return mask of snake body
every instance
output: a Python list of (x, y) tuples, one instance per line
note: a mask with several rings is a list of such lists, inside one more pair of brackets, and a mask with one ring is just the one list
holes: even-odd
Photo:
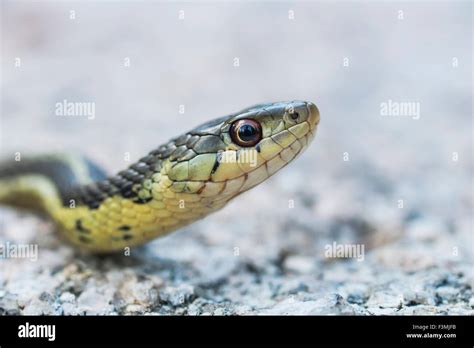
[[(0, 203), (34, 210), (46, 214), (55, 222), (64, 236), (76, 246), (95, 252), (110, 252), (141, 244), (174, 231), (224, 207), (230, 200), (265, 180), (291, 161), (306, 148), (314, 136), (319, 119), (319, 111), (313, 103), (301, 101), (291, 101), (257, 105), (233, 114), (210, 121), (164, 144), (114, 176), (107, 177), (100, 168), (87, 159), (63, 155), (55, 155), (25, 158), (0, 165)], [(248, 160), (249, 154), (254, 156), (252, 161)]]

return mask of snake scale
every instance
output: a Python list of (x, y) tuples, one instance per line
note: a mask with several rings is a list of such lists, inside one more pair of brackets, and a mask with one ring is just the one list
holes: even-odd
[(85, 158), (65, 155), (38, 156), (4, 163), (0, 165), (0, 203), (31, 210), (47, 215), (54, 221), (63, 235), (76, 246), (94, 252), (110, 252), (141, 244), (174, 231), (224, 207), (230, 200), (262, 182), (289, 163), (306, 148), (314, 137), (319, 120), (319, 111), (313, 103), (302, 101), (290, 101), (256, 105), (233, 114), (210, 121), (164, 144), (114, 176), (107, 176), (102, 169)]

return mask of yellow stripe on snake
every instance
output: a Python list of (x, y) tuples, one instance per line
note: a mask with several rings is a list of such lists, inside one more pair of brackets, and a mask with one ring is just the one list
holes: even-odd
[(46, 214), (55, 222), (64, 236), (75, 245), (94, 252), (109, 252), (141, 244), (174, 231), (224, 207), (231, 199), (257, 185), (285, 166), (306, 148), (314, 136), (319, 120), (319, 111), (313, 103), (301, 101), (292, 101), (257, 105), (228, 116), (213, 120), (169, 141), (115, 176), (107, 177), (101, 169), (86, 159), (62, 155), (38, 157), (5, 163), (0, 166), (0, 203), (33, 210)]

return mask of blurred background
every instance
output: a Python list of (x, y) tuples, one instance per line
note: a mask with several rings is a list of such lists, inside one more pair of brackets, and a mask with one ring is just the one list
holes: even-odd
[[(134, 2), (122, 1), (58, 2), (2, 1), (1, 158), (11, 158), (17, 150), (23, 154), (58, 152), (84, 153), (113, 173), (128, 165), (123, 156), (129, 152), (132, 162), (168, 140), (208, 120), (262, 102), (299, 99), (315, 102), (322, 115), (315, 141), (299, 159), (264, 183), (206, 219), (132, 253), (132, 257), (99, 258), (83, 255), (57, 240), (51, 225), (36, 217), (1, 208), (0, 242), (38, 243), (41, 257), (34, 263), (27, 260), (1, 260), (0, 281), (0, 309), (7, 313), (38, 314), (256, 314), (472, 314), (473, 246), (472, 2), (296, 2)], [(365, 260), (325, 258), (325, 246), (335, 243), (365, 245)], [(60, 117), (55, 114), (56, 103), (64, 101), (95, 103), (95, 117)], [(419, 108), (419, 115), (384, 115), (382, 105), (391, 102), (414, 102)]]

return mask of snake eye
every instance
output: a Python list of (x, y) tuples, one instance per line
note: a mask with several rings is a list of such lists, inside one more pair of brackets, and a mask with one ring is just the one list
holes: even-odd
[(233, 123), (230, 130), (230, 134), (233, 141), (238, 145), (244, 147), (248, 147), (253, 146), (259, 142), (262, 137), (262, 133), (260, 124), (256, 121), (251, 119), (243, 119), (237, 121)]

